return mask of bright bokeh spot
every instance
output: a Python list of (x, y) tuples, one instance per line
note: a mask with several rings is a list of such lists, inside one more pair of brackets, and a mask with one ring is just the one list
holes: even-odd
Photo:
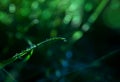
[(67, 24), (71, 21), (72, 17), (72, 16), (68, 14), (68, 15), (65, 16), (63, 20), (64, 23)]
[(39, 7), (39, 3), (36, 1), (34, 1), (31, 6), (32, 9), (37, 9)]
[(16, 6), (14, 4), (10, 4), (9, 7), (9, 11), (10, 13), (14, 13), (16, 10)]
[(73, 34), (72, 39), (74, 41), (78, 40), (83, 36), (83, 32), (81, 31), (77, 31)]
[(90, 29), (89, 23), (88, 25), (87, 23), (83, 25), (81, 29), (86, 32)]

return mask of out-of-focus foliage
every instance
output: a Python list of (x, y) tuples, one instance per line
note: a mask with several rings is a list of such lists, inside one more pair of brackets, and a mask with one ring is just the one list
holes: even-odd
[(112, 0), (106, 9), (106, 10), (103, 15), (104, 20), (105, 24), (109, 26), (111, 28), (115, 30), (120, 30), (120, 0)]
[[(119, 65), (120, 59), (119, 61), (120, 45), (120, 0), (0, 0), (0, 82), (30, 82), (28, 81), (37, 82), (120, 82), (119, 71)], [(24, 53), (21, 52), (22, 51), (33, 48), (30, 48), (36, 45), (33, 45), (39, 43), (45, 40), (51, 38), (55, 37), (63, 37), (67, 39), (67, 42), (55, 41), (50, 41), (38, 47), (35, 47), (34, 52), (30, 50), (30, 53), (25, 53), (28, 56), (24, 57)], [(15, 55), (21, 53), (23, 55), (15, 60), (11, 60), (11, 58), (17, 56)], [(5, 61), (6, 65), (5, 68), (3, 61)], [(5, 60), (9, 60), (10, 57), (10, 62)]]

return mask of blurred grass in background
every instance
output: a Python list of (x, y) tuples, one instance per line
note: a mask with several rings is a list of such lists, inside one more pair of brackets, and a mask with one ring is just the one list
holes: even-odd
[(0, 0), (0, 58), (0, 62), (9, 59), (17, 53), (19, 53), (32, 45), (28, 43), (36, 44), (50, 38), (57, 37), (63, 37), (67, 39), (67, 42), (55, 41), (46, 43), (35, 49), (31, 57), (28, 61), (24, 62), (24, 57), (19, 59), (3, 68), (0, 69), (0, 82), (30, 82), (28, 81), (37, 82), (94, 82), (120, 82), (119, 71), (119, 65), (120, 59), (119, 61), (120, 49), (120, 0)]

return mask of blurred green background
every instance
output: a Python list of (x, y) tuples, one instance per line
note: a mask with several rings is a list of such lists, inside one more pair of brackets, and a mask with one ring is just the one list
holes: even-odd
[(31, 57), (28, 61), (24, 62), (23, 63), (24, 57), (18, 59), (14, 62), (9, 64), (3, 68), (0, 68), (0, 82), (58, 82), (120, 82), (120, 78), (119, 74), (120, 70), (119, 64), (120, 60), (119, 61), (120, 55), (120, 0), (0, 0), (0, 62), (9, 59), (17, 53), (19, 53), (23, 50), (30, 47), (29, 43), (31, 42), (34, 44), (36, 44), (50, 38), (57, 37), (63, 37), (67, 39), (67, 42), (59, 41), (53, 41), (46, 43), (35, 49)]

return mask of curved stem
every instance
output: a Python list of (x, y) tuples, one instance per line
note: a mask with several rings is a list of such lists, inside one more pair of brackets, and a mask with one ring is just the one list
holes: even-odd
[[(67, 40), (65, 38), (59, 37), (54, 37), (56, 38), (51, 38), (37, 44), (30, 47), (31, 48), (26, 48), (28, 49), (21, 51), (23, 52), (17, 53), (13, 56), (13, 57), (1, 62), (0, 63), (0, 69), (11, 63), (20, 58), (27, 54), (29, 52), (37, 47), (39, 47), (41, 45), (52, 41), (61, 40), (65, 42)], [(27, 55), (27, 57), (28, 57), (28, 56)]]

